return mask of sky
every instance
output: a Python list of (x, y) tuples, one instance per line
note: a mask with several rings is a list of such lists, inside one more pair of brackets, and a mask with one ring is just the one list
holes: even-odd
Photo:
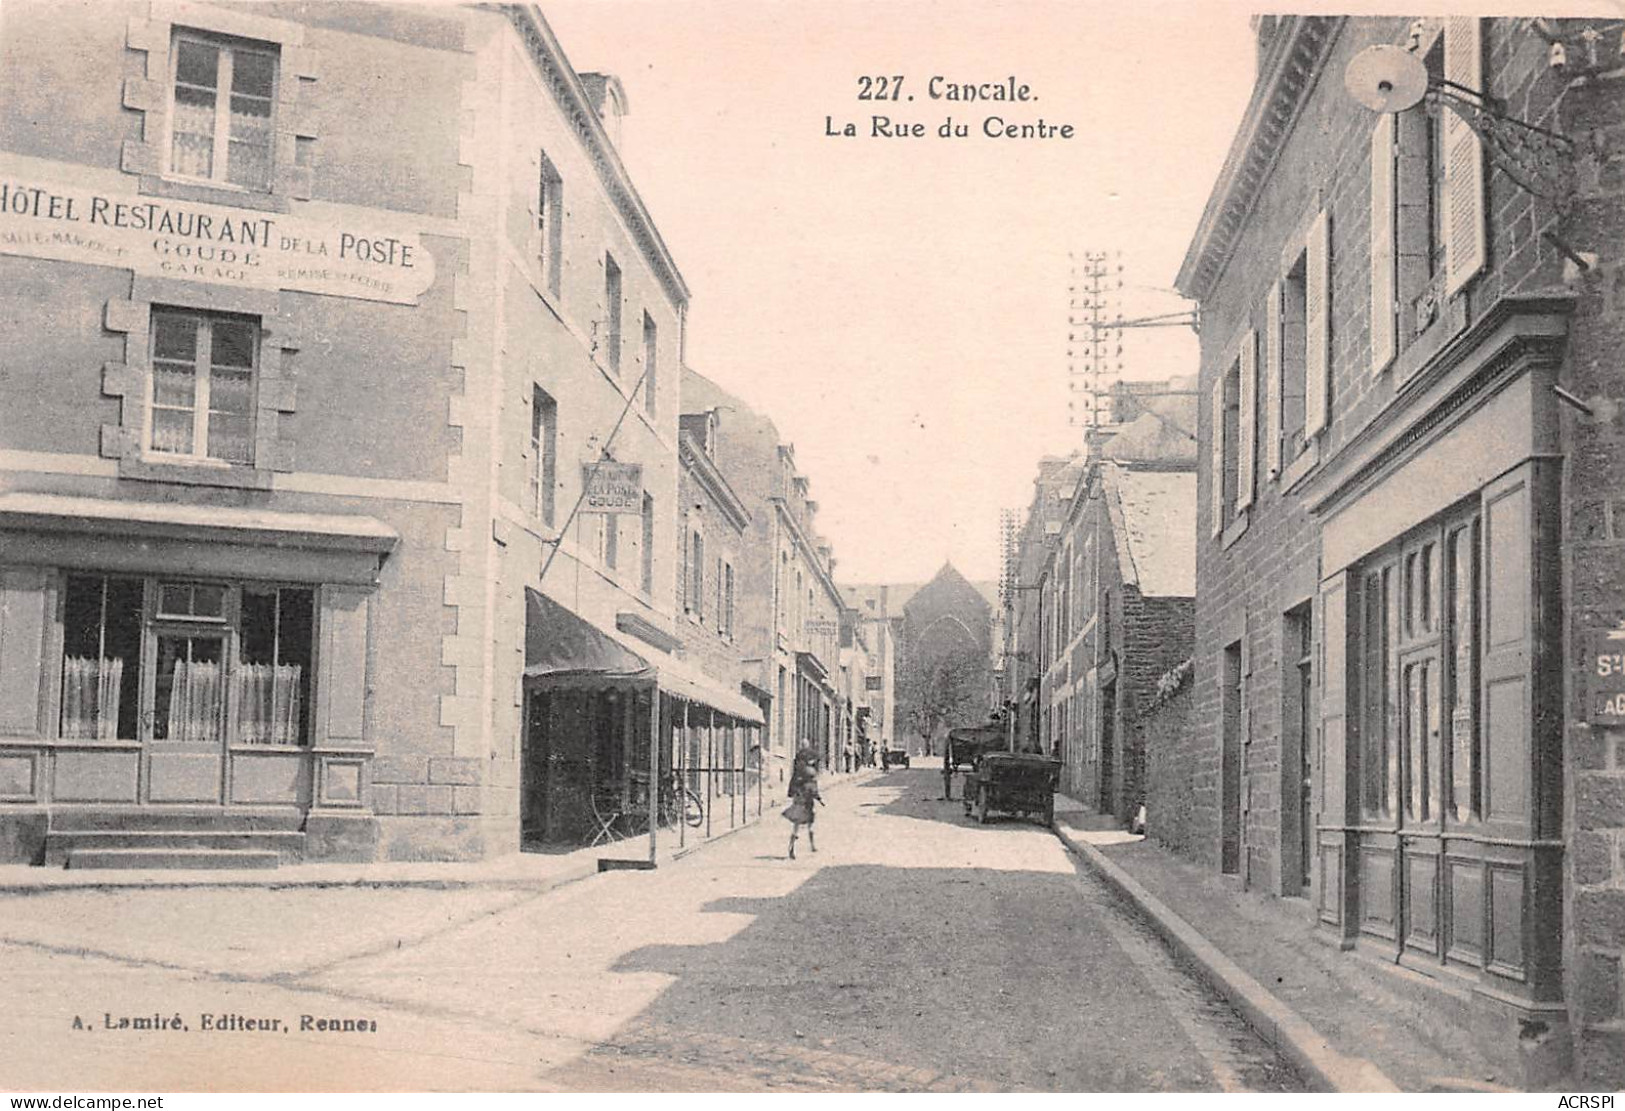
[[(997, 578), (999, 511), (1028, 504), (1039, 457), (1079, 447), (1082, 432), (1067, 423), (1069, 285), (1083, 253), (1105, 251), (1121, 270), (1120, 308), (1129, 319), (1188, 307), (1169, 290), (1251, 92), (1255, 52), (1246, 3), (1099, 3), (1035, 0), (550, 0), (542, 9), (575, 68), (617, 75), (628, 93), (620, 153), (692, 291), (686, 361), (774, 420), (807, 476), (843, 582), (920, 582), (948, 560), (973, 580)], [(1125, 332), (1122, 377), (1152, 379), (1196, 373), (1196, 335), (1179, 327)], [(933, 75), (958, 84), (1025, 83), (1035, 100), (956, 103), (929, 96)], [(985, 117), (1073, 126), (1073, 138), (990, 138), (981, 133)], [(902, 100), (860, 101), (860, 76), (902, 76)], [(872, 136), (872, 115), (927, 125), (924, 138)], [(972, 133), (944, 140), (935, 133), (950, 115)], [(852, 122), (859, 137), (829, 136)]]

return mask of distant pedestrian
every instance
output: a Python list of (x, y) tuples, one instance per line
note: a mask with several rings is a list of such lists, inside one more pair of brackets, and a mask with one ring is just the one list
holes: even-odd
[(811, 851), (816, 852), (813, 830), (815, 814), (815, 805), (824, 805), (818, 785), (816, 771), (809, 768), (809, 773), (798, 780), (792, 795), (792, 802), (781, 814), (792, 823), (788, 852), (788, 859), (796, 859), (795, 846), (802, 825), (807, 827), (808, 843)]

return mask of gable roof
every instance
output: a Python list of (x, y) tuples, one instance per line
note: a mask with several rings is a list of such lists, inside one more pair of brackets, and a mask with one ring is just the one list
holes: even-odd
[(1107, 463), (1102, 466), (1118, 559), (1124, 582), (1136, 586), (1146, 597), (1195, 597), (1195, 560), (1197, 495), (1195, 472), (1137, 470)]

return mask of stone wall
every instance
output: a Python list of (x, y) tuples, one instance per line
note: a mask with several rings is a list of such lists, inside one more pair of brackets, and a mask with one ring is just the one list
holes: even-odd
[(1195, 758), (1194, 746), (1200, 743), (1189, 727), (1194, 687), (1186, 667), (1183, 682), (1155, 701), (1134, 724), (1144, 748), (1146, 825), (1147, 835), (1176, 852), (1207, 863), (1217, 864), (1217, 832), (1208, 810), (1199, 804), (1195, 779), (1186, 773)]
[(1598, 630), (1618, 628), (1625, 619), (1625, 385), (1620, 354), (1625, 345), (1625, 67), (1571, 92), (1561, 129), (1568, 135), (1592, 136), (1601, 156), (1580, 161), (1580, 199), (1566, 232), (1575, 250), (1598, 256), (1592, 270), (1579, 279), (1571, 342), (1560, 384), (1592, 409), (1589, 415), (1565, 406), (1566, 473), (1565, 564), (1571, 655), (1564, 822), (1568, 847), (1564, 964), (1575, 1032), (1576, 1074), (1596, 1087), (1625, 1087), (1625, 1011), (1622, 1007), (1622, 959), (1625, 949), (1625, 725), (1587, 724), (1592, 698), (1584, 680), (1587, 641)]

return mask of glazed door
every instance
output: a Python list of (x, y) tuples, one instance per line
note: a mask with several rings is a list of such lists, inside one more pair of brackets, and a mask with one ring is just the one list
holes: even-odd
[(222, 631), (191, 631), (157, 628), (149, 632), (149, 659), (153, 660), (143, 714), (146, 768), (144, 801), (151, 803), (184, 803), (217, 804), (223, 800), (226, 723), (226, 671), (227, 637)]

